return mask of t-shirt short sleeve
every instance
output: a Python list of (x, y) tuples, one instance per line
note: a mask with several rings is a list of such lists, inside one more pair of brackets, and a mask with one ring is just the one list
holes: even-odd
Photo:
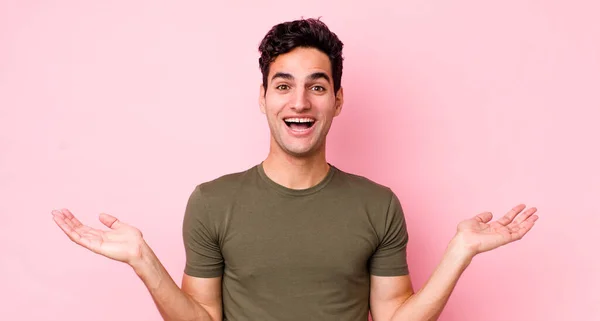
[(378, 276), (394, 276), (407, 275), (409, 272), (407, 260), (407, 255), (408, 233), (404, 215), (401, 205), (397, 196), (392, 192), (388, 209), (385, 218), (385, 227), (383, 231), (383, 236), (378, 247), (372, 256), (370, 262), (370, 274)]
[(186, 207), (182, 230), (183, 240), (186, 256), (186, 261), (184, 272), (188, 275), (195, 277), (217, 277), (223, 275), (224, 261), (220, 249), (217, 232), (214, 222), (214, 208), (211, 207), (211, 203), (203, 194), (201, 189), (202, 185), (198, 185), (191, 194)]

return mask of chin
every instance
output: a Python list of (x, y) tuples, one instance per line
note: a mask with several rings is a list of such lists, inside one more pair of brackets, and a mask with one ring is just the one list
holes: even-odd
[(290, 146), (287, 148), (282, 148), (285, 153), (294, 157), (300, 158), (304, 158), (311, 157), (318, 154), (320, 149), (316, 146), (312, 146), (294, 147)]
[(278, 149), (285, 154), (289, 155), (296, 158), (305, 158), (314, 156), (318, 154), (323, 148), (325, 144), (319, 142), (319, 140), (316, 141), (312, 139), (306, 140), (301, 141), (293, 139), (289, 141), (282, 137), (277, 137), (270, 142)]

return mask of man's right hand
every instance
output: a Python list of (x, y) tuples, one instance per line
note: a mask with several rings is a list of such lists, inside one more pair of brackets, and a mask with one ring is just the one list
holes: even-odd
[(110, 230), (100, 230), (84, 225), (67, 209), (51, 211), (55, 222), (72, 241), (81, 246), (111, 259), (129, 264), (147, 287), (164, 320), (194, 320), (213, 321), (222, 320), (221, 277), (207, 278), (200, 278), (184, 275), (181, 288), (176, 284), (159, 260), (144, 240), (141, 232), (136, 228), (120, 221), (116, 218), (107, 214), (100, 214), (99, 219)]
[(99, 219), (102, 223), (110, 229), (106, 231), (92, 228), (83, 224), (67, 209), (51, 211), (55, 222), (72, 241), (81, 246), (111, 259), (123, 262), (132, 265), (141, 259), (143, 248), (146, 245), (140, 230), (124, 223), (112, 216), (107, 214), (100, 214)]

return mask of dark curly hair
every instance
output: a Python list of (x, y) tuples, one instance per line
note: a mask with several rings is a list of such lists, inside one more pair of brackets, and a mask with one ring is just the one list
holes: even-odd
[(318, 49), (324, 53), (329, 57), (334, 86), (334, 91), (336, 94), (341, 86), (341, 81), (343, 65), (343, 58), (342, 54), (343, 44), (339, 39), (336, 34), (330, 31), (326, 24), (318, 19), (308, 18), (280, 23), (272, 27), (262, 40), (259, 46), (259, 54), (260, 52), (259, 65), (263, 79), (263, 87), (267, 90), (270, 64), (275, 60), (277, 56), (291, 51), (297, 47), (310, 47)]

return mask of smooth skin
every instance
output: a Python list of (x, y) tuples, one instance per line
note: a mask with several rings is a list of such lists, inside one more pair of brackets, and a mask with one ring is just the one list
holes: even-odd
[[(334, 92), (330, 61), (326, 55), (313, 48), (298, 48), (286, 54), (281, 55), (271, 64), (267, 89), (260, 85), (259, 100), (260, 111), (265, 114), (271, 133), (270, 151), (263, 163), (264, 171), (272, 180), (288, 188), (303, 189), (316, 185), (325, 177), (329, 169), (325, 154), (326, 137), (334, 118), (340, 114), (343, 106), (343, 89)], [(529, 232), (538, 218), (535, 208), (527, 208), (520, 203), (498, 220), (492, 222), (492, 214), (487, 211), (459, 223), (456, 233), (450, 242), (438, 266), (423, 287), (415, 293), (409, 276), (385, 277), (371, 276), (371, 313), (374, 321), (414, 321), (437, 320), (448, 300), (459, 278), (475, 256), (521, 239)], [(164, 320), (170, 321), (191, 320), (222, 321), (221, 278), (196, 278), (184, 274), (181, 288), (178, 287), (143, 238), (141, 231), (107, 214), (100, 214), (99, 220), (109, 229), (105, 230), (94, 229), (84, 225), (67, 209), (52, 211), (55, 222), (73, 242), (103, 256), (130, 265), (146, 286)], [(311, 118), (316, 122), (306, 136), (291, 132), (283, 120), (289, 117)]]

